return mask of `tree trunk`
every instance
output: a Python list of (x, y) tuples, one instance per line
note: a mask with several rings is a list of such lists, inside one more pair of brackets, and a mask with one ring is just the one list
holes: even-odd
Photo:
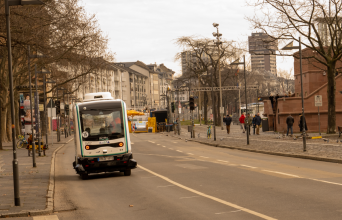
[(3, 122), (2, 117), (2, 100), (0, 99), (0, 150), (3, 150), (2, 141), (3, 141), (2, 138), (2, 129), (1, 128), (2, 128), (1, 124), (2, 126), (2, 120)]
[(328, 80), (327, 89), (328, 109), (328, 121), (327, 134), (337, 133), (336, 132), (336, 114), (335, 109), (336, 105), (335, 94), (336, 89), (335, 76), (335, 62), (328, 67)]
[(204, 123), (207, 124), (208, 124), (208, 119), (207, 115), (208, 111), (207, 105), (208, 107), (208, 95), (206, 91), (204, 91), (204, 100), (203, 104), (204, 114)]

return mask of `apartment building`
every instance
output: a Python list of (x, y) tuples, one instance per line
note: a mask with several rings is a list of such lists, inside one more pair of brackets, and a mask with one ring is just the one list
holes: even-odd
[(278, 48), (278, 41), (273, 39), (268, 35), (264, 33), (253, 33), (251, 34), (253, 35), (248, 37), (249, 48), (249, 52), (251, 55), (251, 63), (252, 71), (256, 71), (263, 72), (268, 71), (272, 73), (273, 75), (277, 75), (276, 57), (275, 52)]

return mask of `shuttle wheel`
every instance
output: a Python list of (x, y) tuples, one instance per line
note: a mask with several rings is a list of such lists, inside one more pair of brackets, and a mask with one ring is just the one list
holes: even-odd
[(131, 169), (126, 169), (124, 172), (125, 177), (126, 176), (130, 176), (131, 174)]
[(84, 172), (86, 173), (81, 173), (80, 176), (82, 180), (87, 180), (88, 178), (88, 173)]

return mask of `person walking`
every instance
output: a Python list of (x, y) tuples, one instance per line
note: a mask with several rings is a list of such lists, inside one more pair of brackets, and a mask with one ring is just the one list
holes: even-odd
[(239, 121), (242, 127), (243, 131), (244, 134), (245, 132), (245, 116), (243, 112), (239, 119)]
[(259, 135), (260, 126), (262, 121), (261, 116), (260, 118), (260, 113), (257, 113), (256, 117), (255, 115), (255, 119), (254, 122), (255, 120), (256, 134)]
[(256, 123), (255, 125), (256, 113), (252, 120), (253, 131), (253, 135), (255, 135)]
[[(299, 122), (300, 132), (304, 131), (303, 130), (303, 127), (302, 120), (303, 122), (302, 117), (303, 117), (300, 113), (300, 118)], [(305, 118), (304, 116), (305, 130), (306, 132), (308, 130), (307, 125)]]
[(249, 131), (249, 136), (250, 134), (250, 127), (252, 124), (252, 120), (253, 120), (249, 113), (248, 113), (246, 118), (245, 116), (245, 126), (248, 133)]
[(287, 128), (287, 136), (289, 135), (289, 131), (291, 128), (291, 136), (293, 136), (293, 129), (294, 119), (291, 115), (290, 113), (286, 120)]
[(225, 120), (226, 124), (227, 134), (230, 134), (230, 126), (232, 121), (232, 117), (231, 119), (230, 115), (227, 115), (226, 119), (225, 117), (226, 121)]

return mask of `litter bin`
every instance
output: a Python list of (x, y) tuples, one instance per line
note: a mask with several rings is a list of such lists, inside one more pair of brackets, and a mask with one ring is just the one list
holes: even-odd
[(262, 121), (262, 131), (264, 132), (269, 131), (268, 118), (263, 118)]

